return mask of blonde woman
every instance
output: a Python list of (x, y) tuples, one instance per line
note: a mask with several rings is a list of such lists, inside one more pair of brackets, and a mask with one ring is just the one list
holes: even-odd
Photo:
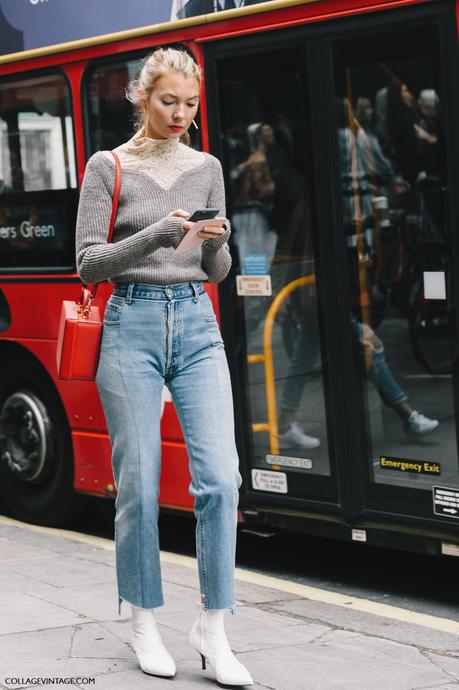
[[(188, 53), (171, 47), (157, 49), (144, 60), (138, 79), (131, 81), (126, 94), (139, 113), (138, 129), (132, 138), (115, 149), (121, 161), (122, 178), (118, 212), (111, 245), (106, 242), (115, 176), (114, 160), (110, 151), (98, 151), (88, 161), (81, 192), (76, 231), (77, 268), (84, 283), (111, 280), (115, 285), (106, 307), (99, 364), (96, 379), (112, 445), (112, 464), (117, 492), (115, 526), (116, 568), (118, 588), (118, 614), (124, 599), (132, 608), (132, 644), (143, 672), (168, 677), (176, 675), (175, 662), (163, 644), (153, 611), (164, 604), (161, 579), (157, 520), (161, 449), (160, 422), (162, 389), (165, 384), (171, 392), (187, 445), (196, 524), (196, 546), (201, 597), (198, 615), (190, 631), (189, 644), (201, 654), (203, 670), (208, 660), (220, 683), (242, 685), (253, 683), (248, 670), (234, 657), (224, 631), (224, 610), (235, 614), (234, 573), (239, 488), (242, 482), (235, 443), (232, 392), (224, 345), (212, 306), (202, 282), (220, 283), (230, 271), (231, 258), (227, 242), (231, 231), (226, 215), (222, 165), (212, 154), (193, 150), (187, 130), (194, 121), (199, 105), (201, 77), (200, 68)], [(175, 249), (194, 224), (186, 220), (197, 208), (218, 207), (223, 223), (199, 230), (202, 245), (176, 254)]]

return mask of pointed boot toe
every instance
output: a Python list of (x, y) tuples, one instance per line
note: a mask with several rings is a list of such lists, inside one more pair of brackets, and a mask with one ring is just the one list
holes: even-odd
[(175, 662), (167, 650), (163, 643), (158, 629), (156, 620), (152, 609), (141, 609), (136, 607), (132, 607), (132, 611), (131, 644), (137, 657), (141, 670), (147, 674), (168, 677), (173, 677), (176, 673), (176, 667)]
[(173, 677), (176, 673), (176, 665), (174, 660), (169, 653), (162, 642), (157, 640), (145, 650), (145, 638), (141, 638), (133, 632), (131, 632), (131, 643), (138, 660), (141, 669), (144, 673), (166, 677)]
[(202, 667), (205, 671), (207, 662), (214, 669), (216, 678), (218, 682), (224, 685), (253, 685), (253, 680), (250, 674), (243, 664), (236, 658), (231, 649), (225, 636), (221, 634), (215, 635), (212, 631), (206, 630), (203, 621), (203, 613), (202, 611), (193, 625), (189, 637), (189, 645), (200, 654)]

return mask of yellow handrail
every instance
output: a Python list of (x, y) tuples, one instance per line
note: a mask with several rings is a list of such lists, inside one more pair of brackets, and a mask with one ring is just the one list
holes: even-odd
[(283, 287), (279, 292), (271, 304), (269, 308), (265, 319), (263, 331), (263, 354), (252, 354), (247, 356), (247, 363), (264, 363), (268, 421), (259, 423), (252, 423), (252, 431), (257, 432), (267, 431), (269, 435), (271, 454), (275, 455), (279, 455), (278, 426), (276, 398), (273, 357), (272, 350), (272, 334), (275, 321), (278, 312), (284, 301), (293, 291), (302, 286), (315, 284), (315, 274), (311, 274), (294, 280)]

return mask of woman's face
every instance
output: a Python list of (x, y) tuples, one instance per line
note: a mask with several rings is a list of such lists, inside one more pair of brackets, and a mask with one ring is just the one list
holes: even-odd
[[(148, 120), (146, 135), (153, 138), (162, 139), (168, 138), (177, 139), (188, 129), (197, 113), (199, 102), (199, 84), (196, 77), (185, 76), (184, 74), (170, 71), (158, 79), (153, 90), (148, 99), (140, 98), (139, 102), (146, 109)], [(176, 129), (171, 129), (171, 126), (176, 126)]]

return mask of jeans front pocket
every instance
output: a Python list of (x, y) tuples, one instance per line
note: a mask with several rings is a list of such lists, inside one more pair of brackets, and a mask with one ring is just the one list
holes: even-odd
[(124, 303), (124, 298), (115, 295), (111, 295), (107, 302), (104, 315), (103, 321), (103, 325), (111, 326), (120, 324), (121, 313)]
[(204, 325), (211, 338), (211, 345), (215, 346), (218, 345), (223, 345), (223, 342), (218, 322), (210, 299), (207, 294), (206, 294), (201, 297), (200, 303), (202, 306), (202, 310)]

